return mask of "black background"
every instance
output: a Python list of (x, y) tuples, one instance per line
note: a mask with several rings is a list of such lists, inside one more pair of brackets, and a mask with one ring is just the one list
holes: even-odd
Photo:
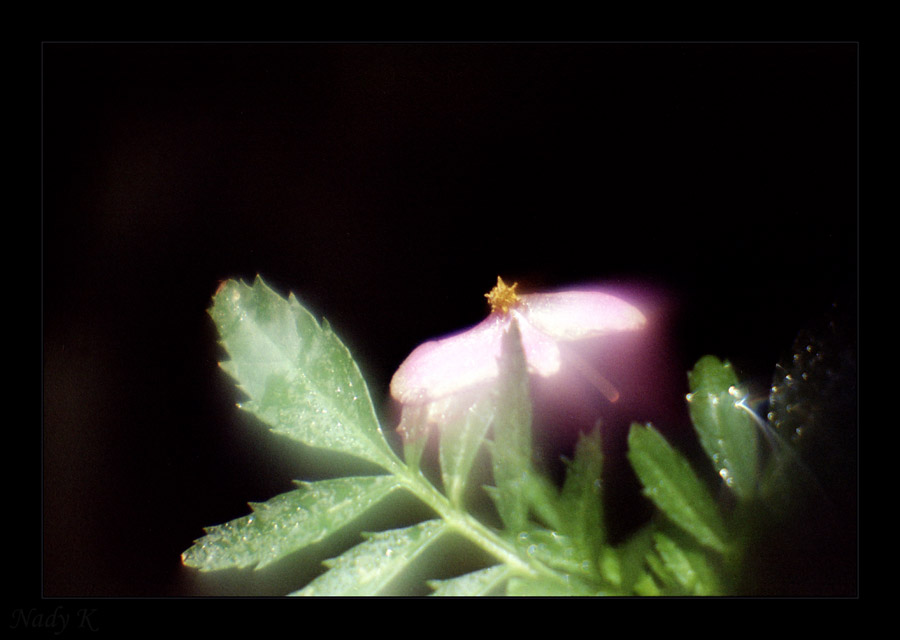
[(840, 297), (855, 305), (857, 269), (857, 46), (853, 44), (64, 44), (43, 44), (43, 593), (48, 596), (167, 596), (284, 591), (280, 578), (200, 581), (180, 566), (179, 555), (206, 526), (244, 515), (247, 501), (261, 501), (290, 488), (291, 478), (324, 476), (328, 468), (317, 456), (292, 448), (234, 409), (237, 393), (215, 364), (222, 358), (206, 308), (221, 279), (262, 277), (281, 293), (292, 291), (333, 325), (359, 359), (378, 406), (386, 406), (391, 373), (417, 343), (478, 322), (486, 312), (482, 296), (500, 275), (540, 290), (576, 283), (642, 281), (668, 293), (678, 308), (672, 319), (676, 365), (683, 371), (706, 352), (730, 359), (747, 379), (766, 381), (798, 331)]

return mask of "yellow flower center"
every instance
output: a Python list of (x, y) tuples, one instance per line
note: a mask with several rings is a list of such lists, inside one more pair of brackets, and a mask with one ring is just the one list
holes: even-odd
[(507, 286), (498, 275), (497, 284), (490, 292), (485, 295), (491, 307), (491, 312), (493, 313), (498, 311), (504, 314), (508, 312), (510, 307), (516, 304), (520, 299), (515, 290), (518, 283), (515, 283), (511, 286)]

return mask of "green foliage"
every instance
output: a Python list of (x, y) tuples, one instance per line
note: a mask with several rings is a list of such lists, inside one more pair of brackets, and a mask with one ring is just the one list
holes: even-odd
[(633, 593), (639, 595), (660, 595), (661, 593), (649, 573), (649, 569), (643, 560), (651, 553), (652, 537), (654, 530), (653, 526), (647, 526), (637, 532), (619, 546), (606, 545), (601, 548), (598, 561), (598, 568), (606, 587), (604, 593), (608, 595), (627, 595)]
[(654, 550), (656, 555), (649, 556), (650, 563), (654, 572), (669, 592), (684, 595), (717, 595), (723, 591), (710, 558), (704, 551), (687, 542), (678, 542), (675, 537), (671, 537), (662, 532), (655, 532), (654, 537)]
[(518, 325), (514, 320), (503, 342), (502, 359), (505, 365), (502, 369), (496, 386), (494, 428), (494, 444), (492, 448), (493, 472), (496, 489), (492, 494), (500, 516), (507, 530), (516, 531), (526, 526), (528, 516), (530, 486), (526, 486), (535, 476), (532, 459), (531, 422), (532, 417), (529, 396), (527, 370)]
[(729, 363), (723, 363), (713, 356), (705, 356), (699, 360), (694, 370), (688, 375), (691, 392), (688, 397), (689, 412), (703, 447), (726, 486), (745, 499), (752, 497), (756, 491), (758, 475), (758, 435), (750, 411), (742, 401), (748, 394), (739, 387), (737, 377)]
[(490, 392), (476, 390), (469, 401), (460, 403), (441, 402), (449, 405), (443, 414), (449, 416), (440, 437), (439, 459), (445, 491), (453, 506), (462, 506), (464, 494), (475, 459), (483, 443), (494, 416), (495, 402)]
[(299, 483), (300, 489), (282, 494), (264, 503), (251, 503), (252, 514), (221, 525), (207, 528), (207, 534), (183, 554), (183, 564), (205, 571), (255, 566), (261, 568), (311, 544), (318, 542), (349, 523), (380, 501), (399, 485), (393, 476), (355, 476), (309, 483)]
[(428, 583), (433, 590), (433, 596), (472, 596), (493, 595), (499, 588), (503, 586), (511, 575), (510, 567), (501, 564), (493, 566), (447, 580), (433, 580)]
[[(386, 506), (398, 489), (413, 495), (435, 512), (433, 519), (392, 530), (363, 534), (364, 541), (324, 563), (326, 571), (291, 595), (374, 595), (408, 592), (425, 554), (451, 568), (460, 537), (488, 559), (482, 568), (445, 579), (424, 581), (436, 596), (516, 595), (525, 596), (667, 595), (694, 596), (735, 593), (739, 585), (758, 489), (763, 483), (757, 428), (731, 366), (712, 357), (703, 357), (690, 374), (689, 412), (699, 439), (721, 482), (712, 487), (680, 451), (649, 425), (633, 424), (628, 437), (628, 457), (646, 496), (655, 508), (655, 516), (621, 541), (611, 543), (605, 524), (617, 515), (605, 513), (603, 451), (600, 429), (581, 435), (559, 488), (546, 476), (533, 458), (529, 380), (518, 327), (513, 321), (504, 338), (498, 376), (493, 383), (424, 404), (404, 406), (398, 431), (405, 438), (402, 460), (385, 438), (358, 366), (325, 321), (320, 324), (292, 295), (283, 299), (258, 278), (252, 286), (230, 280), (219, 289), (210, 312), (230, 359), (221, 365), (247, 397), (240, 405), (274, 430), (307, 446), (342, 453), (380, 466), (387, 474), (343, 477), (298, 484), (299, 488), (252, 506), (250, 514), (211, 528), (182, 555), (184, 564), (204, 571), (266, 567), (301, 549), (329, 539), (364, 514)], [(437, 475), (421, 468), (430, 434), (437, 436), (440, 488), (427, 479)], [(489, 455), (492, 486), (480, 486), (474, 463), (481, 454)], [(475, 513), (474, 497), (482, 490), (492, 499), (495, 513)]]
[(330, 569), (301, 590), (290, 595), (309, 596), (320, 595), (345, 596), (378, 595), (407, 570), (421, 553), (431, 545), (437, 542), (448, 527), (444, 521), (430, 520), (407, 528), (366, 535), (367, 540), (339, 556), (324, 563)]
[(701, 544), (717, 551), (724, 551), (726, 547), (726, 537), (725, 528), (716, 506), (706, 487), (696, 475), (687, 460), (676, 450), (653, 428), (634, 424), (630, 430), (628, 457), (644, 488), (644, 492), (667, 518), (690, 534)]
[(366, 385), (354, 360), (326, 322), (320, 325), (292, 294), (285, 301), (258, 277), (252, 287), (233, 281), (226, 282), (216, 294), (210, 313), (219, 330), (221, 342), (232, 358), (220, 365), (249, 397), (241, 406), (277, 432), (305, 444), (353, 455), (390, 469), (398, 462), (382, 432)]
[(585, 558), (594, 566), (604, 542), (605, 528), (603, 518), (601, 483), (603, 454), (599, 429), (595, 430), (587, 435), (582, 434), (576, 446), (574, 459), (567, 463), (567, 473), (560, 497), (560, 512), (570, 516), (560, 521), (559, 530), (571, 538), (580, 556)]

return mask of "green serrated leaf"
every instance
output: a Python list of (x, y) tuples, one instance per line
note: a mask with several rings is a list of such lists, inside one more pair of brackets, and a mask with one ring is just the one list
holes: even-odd
[(225, 283), (216, 294), (210, 313), (218, 328), (222, 343), (232, 359), (220, 365), (251, 399), (241, 405), (276, 431), (310, 446), (341, 452), (370, 461), (387, 469), (395, 468), (397, 459), (382, 433), (365, 383), (357, 365), (350, 354), (325, 321), (320, 325), (292, 294), (286, 300), (278, 295), (258, 277), (252, 286), (232, 280)]
[(652, 427), (645, 427), (635, 423), (631, 427), (628, 439), (629, 448), (628, 457), (643, 486), (643, 491), (668, 518), (693, 536), (703, 545), (721, 552), (726, 550), (725, 528), (715, 504), (704, 485), (695, 474), (687, 460), (676, 450)]
[(433, 596), (480, 596), (491, 595), (510, 577), (511, 571), (507, 565), (496, 565), (484, 569), (446, 580), (432, 580), (427, 583), (434, 591)]
[(688, 397), (690, 415), (703, 448), (712, 462), (716, 471), (727, 486), (742, 498), (749, 498), (756, 492), (758, 477), (758, 433), (753, 419), (743, 402), (747, 394), (739, 388), (737, 377), (730, 364), (722, 362), (712, 356), (706, 356), (698, 361), (695, 367), (689, 374), (691, 392)]
[(325, 562), (330, 569), (293, 595), (297, 596), (354, 596), (379, 595), (390, 586), (391, 582), (409, 568), (418, 556), (441, 536), (449, 528), (443, 520), (429, 520), (407, 528), (371, 534), (367, 534), (367, 540), (344, 553)]
[(727, 391), (729, 387), (737, 385), (738, 381), (736, 373), (728, 362), (723, 362), (710, 354), (699, 359), (692, 370), (688, 374), (689, 384), (692, 391), (702, 391), (712, 393), (718, 393), (722, 391)]
[(537, 520), (554, 530), (561, 531), (565, 526), (566, 520), (570, 515), (560, 503), (559, 490), (550, 480), (536, 469), (532, 468), (530, 473), (523, 475), (521, 486), (522, 492), (529, 510)]
[(508, 596), (533, 597), (580, 596), (592, 596), (597, 595), (596, 591), (587, 583), (579, 579), (568, 576), (562, 576), (558, 579), (552, 576), (540, 576), (531, 578), (514, 577), (508, 580), (506, 592)]
[(577, 574), (589, 576), (593, 570), (593, 565), (589, 557), (585, 556), (570, 537), (557, 532), (537, 527), (531, 527), (527, 531), (523, 531), (516, 535), (515, 542), (521, 555), (533, 558), (545, 565), (567, 574)]
[(604, 580), (612, 587), (612, 592), (616, 595), (629, 595), (633, 590), (637, 592), (637, 584), (645, 573), (645, 558), (652, 547), (652, 541), (653, 525), (648, 525), (639, 530), (632, 535), (619, 546), (604, 545), (601, 549), (598, 564), (599, 571)]
[(573, 460), (567, 463), (566, 476), (560, 497), (560, 512), (566, 514), (559, 529), (570, 537), (583, 556), (595, 560), (605, 539), (601, 490), (602, 458), (601, 434), (598, 428), (587, 435), (581, 435), (577, 444)]
[(429, 426), (429, 404), (407, 404), (402, 407), (400, 421), (396, 432), (403, 435), (403, 448), (404, 460), (408, 467), (416, 471), (420, 469), (421, 459), (428, 443), (431, 430)]
[(493, 432), (494, 440), (491, 448), (493, 472), (496, 489), (492, 494), (500, 516), (507, 530), (517, 531), (525, 527), (529, 511), (529, 496), (523, 485), (533, 476), (531, 423), (532, 415), (527, 367), (517, 322), (513, 320), (503, 339), (497, 386), (497, 401)]
[(685, 594), (698, 596), (721, 595), (722, 591), (713, 569), (706, 555), (699, 549), (681, 545), (673, 538), (658, 531), (654, 536), (656, 550), (662, 563), (657, 565), (657, 570), (665, 569), (667, 573), (667, 582), (671, 578)]
[(301, 488), (275, 497), (263, 503), (250, 504), (254, 513), (224, 524), (206, 528), (207, 535), (200, 539), (181, 556), (184, 564), (204, 571), (255, 566), (259, 569), (300, 549), (322, 540), (353, 520), (381, 500), (399, 485), (392, 476), (370, 476), (341, 478), (310, 483), (299, 483)]
[(650, 574), (644, 571), (635, 582), (633, 589), (635, 594), (639, 596), (652, 597), (664, 595)]
[(482, 446), (494, 415), (495, 401), (490, 392), (484, 393), (477, 389), (474, 394), (468, 393), (448, 398), (454, 404), (446, 408), (443, 413), (448, 416), (448, 422), (442, 426), (440, 441), (439, 458), (445, 491), (452, 504), (461, 506), (463, 496), (476, 455)]
[(671, 596), (675, 595), (680, 596), (686, 595), (683, 589), (679, 584), (676, 578), (665, 564), (657, 552), (652, 552), (646, 556), (645, 561), (650, 570), (648, 575), (652, 575), (655, 579), (651, 578), (656, 586), (660, 595)]

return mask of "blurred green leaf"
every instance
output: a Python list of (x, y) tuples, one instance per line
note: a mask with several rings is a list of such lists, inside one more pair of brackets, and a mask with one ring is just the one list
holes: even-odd
[(477, 389), (473, 392), (452, 397), (446, 400), (450, 404), (442, 409), (440, 413), (449, 417), (441, 429), (439, 457), (445, 491), (452, 504), (462, 507), (462, 500), (475, 458), (483, 444), (494, 415), (496, 400), (490, 390)]
[(507, 584), (507, 596), (534, 597), (577, 596), (592, 596), (597, 595), (596, 591), (588, 584), (582, 580), (571, 576), (556, 577), (552, 576), (541, 576), (533, 578), (512, 577)]
[(636, 585), (646, 573), (645, 564), (645, 558), (652, 548), (653, 526), (649, 525), (638, 530), (618, 546), (605, 545), (601, 548), (598, 563), (600, 574), (607, 583), (613, 587), (613, 595), (627, 595), (636, 589)]
[(568, 530), (567, 525), (569, 514), (565, 512), (565, 507), (560, 504), (559, 490), (548, 478), (533, 467), (532, 472), (523, 476), (522, 490), (530, 511), (538, 521), (557, 531)]
[(603, 459), (600, 429), (595, 429), (588, 435), (581, 434), (577, 443), (573, 460), (567, 463), (566, 476), (560, 497), (560, 512), (566, 515), (559, 529), (569, 536), (582, 555), (592, 561), (596, 559), (605, 537), (601, 488), (601, 479)]
[(484, 569), (446, 580), (437, 580), (429, 581), (429, 586), (435, 590), (433, 596), (480, 596), (493, 594), (511, 575), (511, 571), (507, 565), (496, 565)]
[(699, 359), (695, 364), (694, 369), (688, 373), (689, 385), (692, 392), (699, 391), (711, 393), (720, 393), (738, 384), (737, 376), (729, 362), (723, 362), (710, 354)]
[(726, 550), (725, 528), (714, 503), (703, 483), (699, 480), (685, 458), (676, 450), (654, 428), (633, 423), (628, 438), (629, 448), (628, 457), (644, 488), (644, 492), (670, 520), (695, 537), (701, 544), (721, 552)]
[(639, 596), (648, 597), (652, 597), (665, 595), (661, 591), (651, 575), (645, 571), (638, 578), (634, 584), (634, 593)]
[(407, 404), (402, 407), (400, 421), (396, 432), (403, 435), (403, 453), (405, 462), (412, 470), (419, 470), (423, 454), (428, 443), (431, 430), (428, 423), (429, 404)]
[(403, 574), (423, 551), (440, 538), (449, 527), (441, 520), (429, 520), (410, 527), (366, 535), (366, 541), (352, 548), (340, 556), (326, 561), (329, 570), (314, 580), (301, 590), (290, 595), (305, 596), (361, 596), (382, 594), (394, 580)]
[(182, 556), (184, 565), (207, 571), (228, 568), (241, 568), (255, 565), (259, 569), (295, 551), (324, 539), (375, 505), (399, 485), (393, 476), (370, 476), (341, 478), (310, 483), (298, 483), (301, 488), (275, 497), (263, 503), (251, 503), (253, 514), (223, 524), (206, 528), (207, 535), (197, 541)]
[(758, 479), (758, 436), (756, 424), (747, 407), (742, 404), (747, 394), (738, 387), (737, 377), (730, 364), (712, 356), (705, 356), (699, 360), (689, 375), (689, 380), (691, 392), (688, 397), (689, 411), (702, 446), (713, 463), (715, 470), (729, 488), (742, 498), (747, 499), (756, 492)]
[(700, 549), (680, 545), (675, 538), (668, 536), (661, 532), (656, 532), (654, 536), (655, 548), (661, 562), (656, 565), (657, 571), (663, 572), (666, 577), (663, 581), (677, 586), (678, 594), (702, 596), (715, 595), (722, 595), (722, 589), (714, 571), (706, 555)]
[(531, 425), (532, 415), (527, 368), (517, 321), (513, 320), (508, 331), (504, 336), (497, 385), (497, 403), (493, 430), (494, 438), (491, 449), (495, 489), (491, 494), (495, 500), (501, 519), (508, 530), (516, 532), (524, 528), (527, 521), (529, 510), (529, 496), (525, 486), (535, 473), (532, 458), (532, 442)]
[(548, 529), (532, 526), (527, 531), (523, 531), (517, 534), (515, 541), (521, 555), (533, 558), (545, 565), (568, 574), (582, 574), (586, 576), (591, 573), (593, 568), (589, 558), (583, 554), (570, 537)]
[(216, 295), (210, 313), (218, 328), (222, 343), (232, 359), (220, 365), (250, 398), (239, 406), (255, 415), (277, 432), (308, 445), (340, 452), (361, 458), (391, 470), (397, 459), (382, 433), (365, 383), (357, 366), (350, 354), (325, 321), (320, 325), (292, 294), (286, 300), (273, 291), (258, 277), (252, 286), (231, 280), (222, 285)]

